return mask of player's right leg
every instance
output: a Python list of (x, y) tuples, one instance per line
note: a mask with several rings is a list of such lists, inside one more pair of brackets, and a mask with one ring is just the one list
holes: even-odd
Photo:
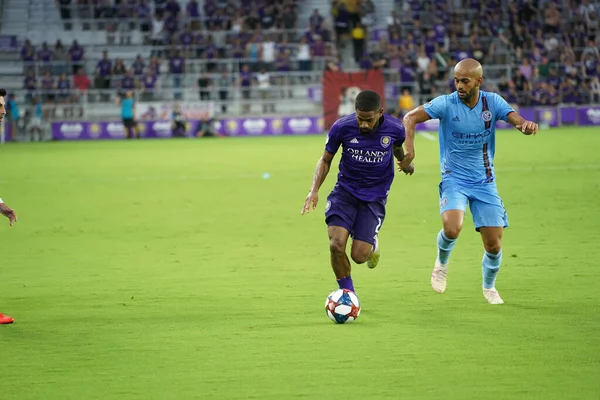
[(459, 185), (448, 181), (441, 183), (439, 187), (440, 195), (440, 211), (443, 224), (443, 229), (437, 234), (437, 244), (438, 250), (431, 278), (431, 285), (434, 291), (438, 293), (442, 293), (446, 290), (447, 283), (448, 265), (451, 252), (462, 229), (466, 207), (468, 202), (468, 198)]
[(385, 218), (385, 208), (386, 200), (371, 202), (360, 202), (354, 226), (353, 239), (351, 251), (351, 256), (354, 261), (359, 264), (366, 262), (369, 268), (372, 269), (376, 267), (380, 258), (380, 250), (378, 234)]
[(10, 324), (14, 322), (14, 319), (11, 317), (5, 315), (1, 313), (0, 314), (0, 324)]
[(347, 242), (353, 227), (356, 216), (358, 200), (337, 185), (328, 197), (325, 210), (326, 222), (328, 226), (328, 230), (330, 254), (331, 265), (336, 277), (337, 282), (340, 289), (348, 289), (354, 291), (353, 282), (351, 276), (351, 266), (346, 251)]

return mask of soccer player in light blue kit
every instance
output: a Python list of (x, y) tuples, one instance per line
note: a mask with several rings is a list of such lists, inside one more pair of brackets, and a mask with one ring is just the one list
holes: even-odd
[(440, 119), (439, 136), (442, 181), (439, 186), (440, 200), (440, 210), (443, 226), (437, 237), (438, 254), (431, 279), (432, 288), (439, 294), (445, 291), (449, 257), (462, 228), (466, 209), (469, 204), (476, 230), (481, 233), (484, 249), (482, 265), (483, 285), (483, 294), (489, 304), (504, 304), (494, 285), (502, 260), (501, 240), (504, 228), (508, 226), (507, 214), (497, 190), (493, 161), (495, 150), (495, 121), (502, 120), (509, 123), (526, 135), (536, 134), (539, 127), (536, 123), (524, 120), (499, 94), (479, 90), (484, 78), (481, 64), (473, 59), (464, 59), (455, 66), (454, 82), (457, 90), (450, 94), (440, 96), (408, 113), (403, 120), (406, 131), (406, 154), (400, 166), (408, 166), (414, 158), (414, 137), (416, 124), (432, 119)]

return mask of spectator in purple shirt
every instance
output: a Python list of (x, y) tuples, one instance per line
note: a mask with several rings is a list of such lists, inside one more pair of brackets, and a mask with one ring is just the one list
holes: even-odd
[(178, 41), (182, 48), (185, 56), (189, 58), (191, 55), (192, 48), (194, 41), (194, 35), (191, 29), (191, 25), (186, 24), (184, 29), (179, 36)]
[(412, 63), (409, 58), (405, 58), (402, 65), (400, 69), (400, 75), (401, 89), (403, 92), (406, 88), (411, 94), (415, 92), (413, 84), (417, 78), (417, 74), (416, 69)]
[(177, 18), (171, 15), (167, 15), (164, 19), (164, 28), (168, 35), (171, 36), (175, 34), (178, 30), (178, 22)]
[(190, 21), (190, 26), (193, 31), (197, 31), (200, 26), (200, 17), (199, 6), (197, 0), (188, 0), (186, 6), (186, 10), (187, 16)]
[(309, 26), (316, 29), (316, 30), (320, 29), (324, 19), (320, 14), (318, 9), (316, 7), (313, 11), (313, 12), (309, 18)]
[(134, 8), (134, 14), (139, 22), (140, 26), (140, 30), (144, 38), (144, 44), (150, 44), (150, 39), (152, 24), (151, 10), (146, 0), (138, 0), (138, 4)]
[(122, 79), (121, 82), (121, 89), (124, 91), (129, 90), (133, 90), (135, 87), (135, 80), (132, 69), (129, 69), (125, 74)]
[(548, 77), (546, 78), (546, 82), (557, 89), (560, 86), (561, 82), (561, 78), (558, 74), (558, 70), (555, 68), (551, 68)]
[(35, 59), (35, 49), (32, 45), (29, 39), (26, 39), (24, 45), (21, 50), (20, 53), (20, 57), (22, 61), (27, 62), (33, 62)]
[[(108, 56), (107, 51), (103, 51), (103, 55), (102, 59), (98, 61), (95, 72), (95, 87), (98, 89), (105, 90), (110, 88), (111, 77), (112, 69), (112, 63)], [(107, 93), (103, 93), (102, 96), (107, 102), (110, 97)]]
[(50, 71), (50, 64), (53, 60), (53, 52), (48, 46), (46, 42), (43, 42), (41, 49), (39, 50), (37, 55), (37, 59), (40, 64), (40, 66), (44, 72), (49, 71)]
[(59, 98), (62, 103), (67, 103), (71, 102), (72, 98), (71, 91), (71, 81), (66, 74), (62, 74), (56, 84), (56, 86)]
[(438, 43), (438, 41), (436, 37), (435, 36), (435, 30), (431, 29), (427, 31), (427, 35), (424, 40), (423, 47), (426, 55), (431, 59), (436, 51), (436, 47)]
[(43, 91), (44, 98), (49, 104), (55, 100), (55, 92), (56, 86), (54, 80), (50, 74), (50, 72), (46, 72), (41, 82), (42, 91)]
[(143, 74), (145, 69), (146, 69), (146, 65), (141, 55), (138, 54), (136, 58), (132, 64), (131, 67), (135, 76), (139, 76)]
[(173, 17), (177, 19), (181, 11), (181, 7), (178, 1), (176, 0), (167, 0), (167, 2), (165, 6), (165, 13), (167, 17)]
[(167, 0), (154, 0), (154, 5), (156, 14), (157, 13), (162, 13), (165, 11), (166, 7)]
[(297, 15), (289, 5), (286, 5), (284, 8), (280, 18), (281, 18), (282, 28), (286, 30), (291, 30), (296, 29), (297, 23)]
[(30, 41), (27, 39), (23, 47), (20, 52), (20, 57), (23, 62), (24, 69), (24, 73), (31, 71), (35, 71), (35, 50)]
[(319, 37), (315, 42), (311, 44), (311, 52), (313, 57), (324, 57), (325, 55), (325, 45), (323, 41)]
[(142, 86), (143, 90), (142, 95), (142, 101), (154, 101), (154, 91), (156, 87), (158, 77), (157, 76), (153, 68), (148, 68), (145, 74), (142, 79)]
[(34, 71), (28, 71), (24, 80), (24, 87), (27, 91), (26, 97), (26, 101), (30, 104), (31, 104), (34, 96), (34, 92), (36, 91), (37, 87), (37, 81), (33, 72)]
[(577, 93), (578, 91), (576, 85), (576, 81), (567, 78), (561, 87), (562, 102), (566, 104), (575, 104), (578, 102)]
[(78, 41), (74, 40), (71, 47), (68, 51), (68, 58), (70, 61), (72, 68), (73, 74), (77, 73), (78, 69), (83, 67), (84, 54), (85, 54), (83, 47), (79, 45)]
[[(173, 76), (173, 87), (176, 89), (180, 89), (181, 87), (182, 76), (185, 72), (185, 61), (181, 54), (177, 51), (173, 51), (170, 58), (169, 63), (169, 71)], [(182, 93), (178, 90), (174, 94), (175, 100), (180, 100), (182, 97)]]

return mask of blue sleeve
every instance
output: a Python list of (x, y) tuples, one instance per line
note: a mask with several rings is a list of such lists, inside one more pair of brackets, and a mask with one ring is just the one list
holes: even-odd
[(444, 120), (445, 115), (447, 106), (447, 95), (442, 95), (435, 98), (431, 101), (424, 104), (424, 108), (425, 112), (429, 115), (431, 119), (439, 119), (440, 121)]
[(508, 114), (515, 111), (501, 96), (495, 93), (494, 96), (495, 117), (496, 121), (500, 120), (508, 122), (508, 117), (507, 119)]
[(340, 129), (338, 121), (336, 121), (332, 126), (328, 134), (325, 147), (326, 151), (332, 154), (336, 154), (341, 144), (341, 136), (339, 131)]

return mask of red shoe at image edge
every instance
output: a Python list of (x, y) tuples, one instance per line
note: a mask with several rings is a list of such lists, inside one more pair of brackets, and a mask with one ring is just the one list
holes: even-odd
[(6, 316), (1, 313), (0, 314), (0, 324), (10, 324), (14, 322), (14, 320), (12, 317)]

